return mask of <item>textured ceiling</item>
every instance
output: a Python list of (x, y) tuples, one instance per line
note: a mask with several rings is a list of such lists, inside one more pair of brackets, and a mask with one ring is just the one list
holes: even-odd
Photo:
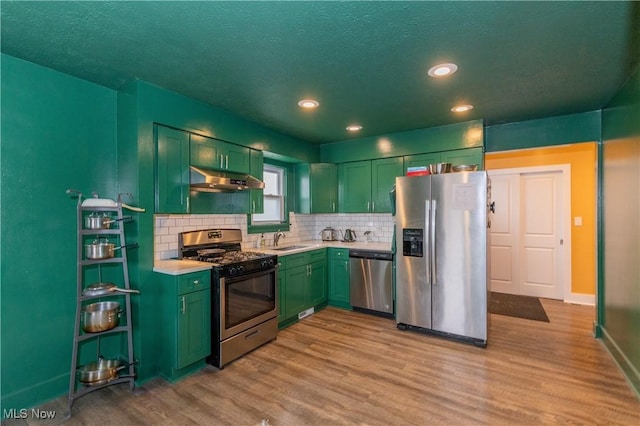
[[(230, 111), (282, 132), (316, 143), (321, 143), (479, 119), (490, 125), (600, 109), (619, 90), (639, 62), (640, 2), (316, 2), (218, 2), (211, 1), (163, 2), (23, 2), (1, 1), (1, 51), (116, 90), (134, 77)], [(427, 77), (427, 69), (438, 62), (454, 62), (460, 67), (456, 75), (437, 80)], [(321, 106), (313, 112), (299, 110), (297, 100), (309, 97), (319, 100)], [(474, 110), (456, 116), (449, 109), (458, 102), (474, 104)], [(352, 122), (365, 126), (358, 135), (350, 135), (344, 128)]]

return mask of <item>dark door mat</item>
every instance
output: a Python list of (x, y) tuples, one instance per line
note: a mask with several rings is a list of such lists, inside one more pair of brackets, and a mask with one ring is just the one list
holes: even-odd
[(490, 292), (489, 312), (495, 314), (515, 317), (539, 321), (549, 322), (548, 317), (539, 299), (535, 297)]

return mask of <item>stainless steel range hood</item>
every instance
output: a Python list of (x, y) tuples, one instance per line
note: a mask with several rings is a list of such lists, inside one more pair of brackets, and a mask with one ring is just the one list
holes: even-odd
[(190, 184), (191, 190), (203, 192), (234, 192), (253, 189), (260, 189), (264, 188), (264, 183), (251, 175), (238, 173), (228, 172), (198, 167), (190, 166), (191, 171)]

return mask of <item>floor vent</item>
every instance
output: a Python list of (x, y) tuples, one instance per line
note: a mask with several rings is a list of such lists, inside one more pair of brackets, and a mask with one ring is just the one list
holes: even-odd
[(299, 320), (304, 318), (314, 313), (314, 307), (312, 307), (308, 309), (299, 313), (298, 316), (298, 318)]

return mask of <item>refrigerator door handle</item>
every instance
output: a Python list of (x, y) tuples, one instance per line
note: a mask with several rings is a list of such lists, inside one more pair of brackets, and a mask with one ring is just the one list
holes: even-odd
[(436, 200), (431, 200), (430, 225), (430, 231), (429, 235), (430, 239), (430, 266), (431, 284), (436, 286), (437, 282), (437, 276), (436, 259), (437, 255), (436, 250), (437, 245), (436, 236), (436, 222), (437, 224), (436, 215), (437, 211), (436, 204)]
[(432, 248), (430, 244), (431, 226), (431, 200), (427, 199), (425, 202), (425, 240), (423, 243), (427, 251), (425, 258), (426, 260), (426, 277), (428, 285), (432, 285), (431, 266), (431, 261), (430, 257)]

